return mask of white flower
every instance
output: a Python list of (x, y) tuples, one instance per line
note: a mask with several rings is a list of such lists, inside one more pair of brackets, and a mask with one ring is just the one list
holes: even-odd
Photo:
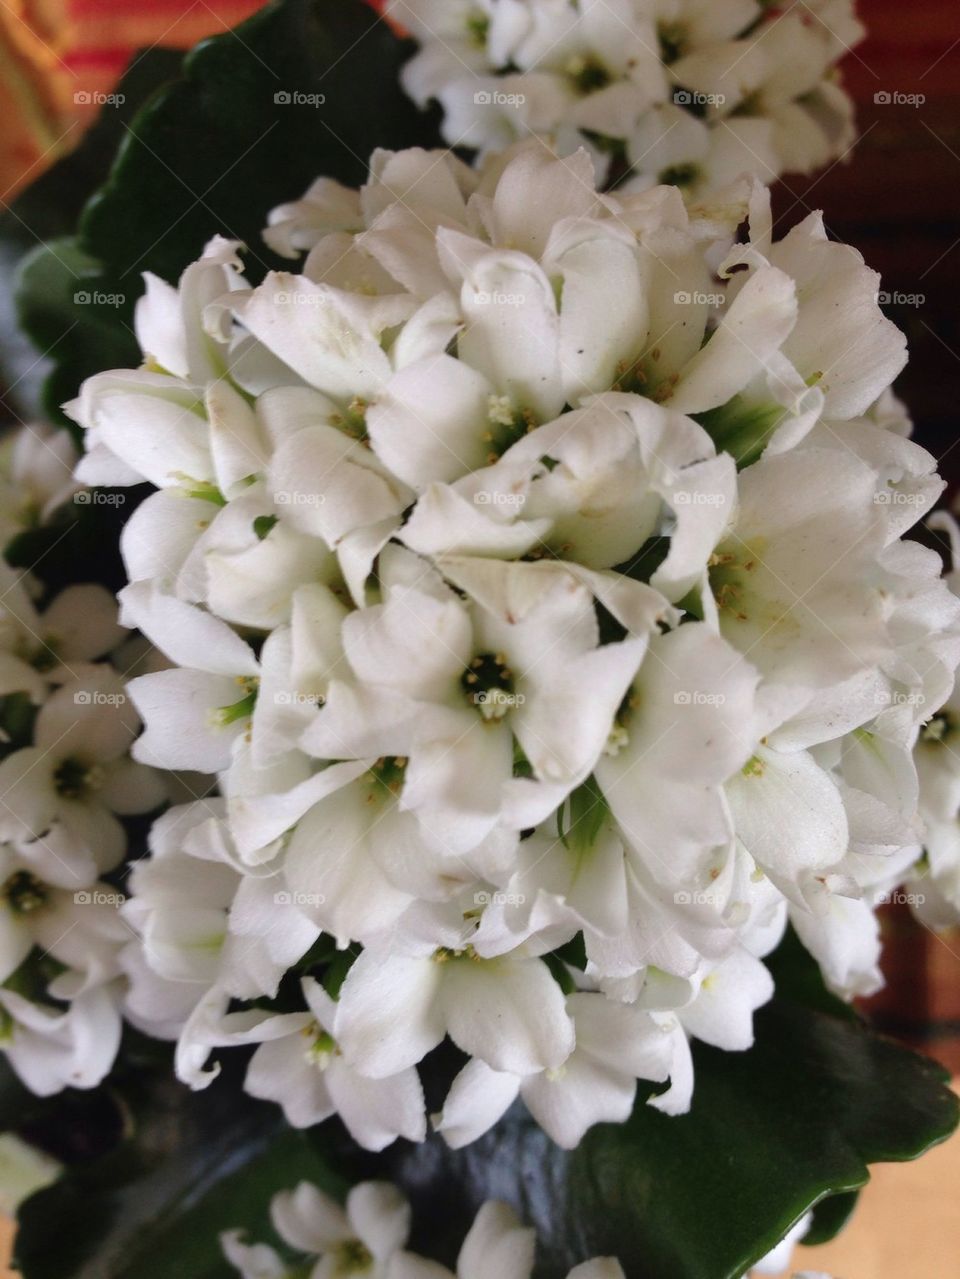
[(576, 1147), (587, 1129), (597, 1122), (623, 1122), (632, 1112), (638, 1077), (663, 1083), (670, 1072), (672, 1061), (671, 1043), (651, 1015), (632, 1006), (609, 1002), (602, 994), (581, 992), (569, 996), (566, 1006), (576, 1026), (576, 1049), (559, 1067), (524, 1076), (495, 1071), (477, 1057), (462, 1070), (447, 1095), (442, 1115), (435, 1118), (435, 1126), (454, 1149), (473, 1141), (496, 1122), (519, 1094), (536, 1119), (557, 1143), (568, 1150)]
[[(668, 185), (598, 194), (587, 152), (560, 159), (538, 140), (517, 144), (476, 173), (445, 152), (376, 152), (360, 193), (321, 181), (271, 218), (270, 243), (303, 264), (247, 289), (233, 247), (216, 241), (175, 291), (152, 282), (141, 320), (146, 367), (94, 378), (71, 409), (86, 426), (91, 474), (158, 488), (126, 525), (123, 617), (163, 654), (129, 688), (146, 727), (133, 752), (144, 763), (214, 774), (221, 798), (173, 810), (155, 826), (150, 858), (136, 867), (124, 917), (141, 935), (142, 954), (124, 948), (128, 1015), (177, 1041), (177, 1074), (196, 1088), (212, 1080), (211, 1051), (258, 1043), (248, 1085), (305, 1125), (335, 1111), (371, 1147), (423, 1132), (417, 1064), (447, 1037), (472, 1058), (442, 1109), (441, 1127), (459, 1145), (486, 1130), (518, 1095), (556, 1140), (572, 1146), (592, 1123), (625, 1119), (641, 1078), (667, 1084), (650, 1102), (669, 1115), (688, 1110), (695, 1085), (691, 1039), (742, 1052), (773, 983), (764, 962), (791, 921), (832, 988), (848, 998), (878, 985), (876, 905), (901, 882), (929, 871), (931, 916), (945, 919), (960, 900), (957, 779), (932, 738), (949, 739), (950, 695), (960, 654), (960, 611), (933, 553), (901, 540), (942, 489), (932, 457), (913, 445), (888, 387), (905, 360), (904, 340), (877, 307), (877, 279), (854, 250), (830, 241), (816, 214), (776, 241), (768, 192), (748, 181), (694, 206)], [(800, 110), (827, 121), (819, 83), (839, 52), (834, 40), (797, 31), (798, 65), (791, 70), (782, 41), (802, 16), (664, 0), (657, 16), (671, 75), (689, 75), (689, 92), (727, 96), (698, 120), (661, 94), (669, 75), (621, 35), (632, 5), (419, 6), (407, 14), (421, 37), (432, 23), (478, 73), (489, 46), (516, 77), (561, 80), (582, 129), (680, 112), (684, 145), (707, 145), (717, 173), (760, 133), (770, 145)], [(414, 64), (449, 104), (445, 59), (427, 46)], [(7, 684), (43, 701), (46, 679), (19, 656)], [(8, 622), (11, 653), (22, 640), (21, 603)], [(849, 37), (841, 3), (822, 19)]]
[[(263, 1039), (251, 1060), (245, 1079), (245, 1090), (253, 1096), (280, 1103), (289, 1122), (297, 1127), (309, 1127), (337, 1113), (356, 1140), (366, 1149), (380, 1150), (400, 1136), (417, 1142), (425, 1136), (424, 1097), (416, 1070), (411, 1068), (382, 1079), (365, 1078), (349, 1065), (332, 1035), (337, 1005), (315, 981), (304, 979), (303, 992), (310, 1012), (297, 1020), (270, 1018), (245, 1038), (247, 1042)], [(274, 1039), (271, 1021), (284, 1023), (284, 1034)], [(229, 1015), (222, 1024), (227, 1031)]]
[(111, 870), (122, 858), (127, 840), (116, 814), (126, 815), (154, 810), (167, 796), (158, 774), (130, 760), (127, 753), (138, 729), (138, 720), (119, 676), (108, 666), (92, 668), (90, 676), (63, 684), (48, 698), (36, 717), (32, 744), (10, 754), (0, 765), (0, 839), (13, 843), (24, 860), (42, 863), (51, 856), (76, 864), (84, 875), (89, 864), (100, 870)]
[(229, 766), (233, 740), (249, 731), (258, 686), (259, 664), (250, 647), (228, 626), (207, 613), (157, 591), (151, 583), (135, 583), (123, 591), (123, 617), (128, 624), (139, 629), (178, 667), (140, 676), (129, 684), (129, 695), (146, 728), (134, 747), (135, 759), (158, 767), (188, 769), (211, 773)]
[(26, 528), (44, 524), (56, 510), (76, 492), (79, 486), (72, 473), (78, 457), (76, 446), (67, 431), (43, 424), (29, 424), (21, 427), (4, 445), (0, 459), (0, 542), (4, 546), (19, 532)]
[(487, 1062), (494, 1069), (523, 1075), (561, 1066), (574, 1047), (574, 1030), (560, 989), (542, 960), (519, 953), (484, 960), (468, 945), (461, 949), (444, 947), (419, 955), (392, 954), (387, 962), (370, 950), (363, 953), (352, 967), (342, 989), (333, 1032), (348, 1062), (372, 1078), (383, 1078), (416, 1063), (448, 1034), (459, 1047)]
[(86, 1089), (96, 1087), (110, 1071), (119, 1045), (122, 1026), (117, 989), (108, 985), (94, 987), (81, 993), (65, 1008), (34, 1002), (9, 989), (0, 988), (0, 1047), (13, 1068), (31, 1091), (40, 1096), (49, 1096), (69, 1087)]
[[(308, 1267), (312, 1279), (331, 1279), (335, 1276), (368, 1275), (376, 1279), (519, 1279), (530, 1279), (534, 1263), (535, 1232), (522, 1226), (510, 1206), (493, 1200), (482, 1204), (459, 1252), (455, 1278), (445, 1267), (404, 1249), (410, 1230), (411, 1208), (398, 1189), (386, 1182), (364, 1182), (350, 1190), (343, 1208), (311, 1183), (301, 1182), (293, 1191), (281, 1191), (271, 1200), (270, 1211), (273, 1227), (284, 1242), (304, 1257), (302, 1272)], [(274, 1249), (262, 1244), (248, 1245), (242, 1230), (231, 1230), (219, 1236), (224, 1255), (244, 1279), (287, 1279), (292, 1273)], [(597, 1258), (571, 1269), (567, 1279), (623, 1279), (623, 1270), (614, 1258)]]
[(421, 107), (434, 98), (443, 107), (445, 140), (488, 155), (534, 133), (567, 150), (592, 140), (599, 174), (620, 178), (626, 168), (638, 183), (673, 182), (694, 196), (719, 188), (745, 171), (769, 183), (785, 171), (808, 173), (846, 154), (855, 139), (852, 104), (837, 79), (836, 64), (864, 34), (848, 0), (818, 0), (813, 7), (794, 2), (767, 12), (750, 0), (726, 0), (707, 6), (694, 0), (590, 2), (521, 0), (506, 4), (438, 6), (433, 0), (391, 0), (388, 12), (411, 31), (421, 48), (403, 70), (403, 85)]
[[(390, 1183), (366, 1182), (351, 1189), (344, 1208), (310, 1183), (302, 1182), (292, 1191), (282, 1191), (271, 1200), (271, 1217), (276, 1230), (286, 1244), (320, 1260), (311, 1272), (313, 1279), (330, 1279), (334, 1276), (367, 1275), (374, 1279), (385, 1279), (392, 1271), (392, 1262), (401, 1255), (409, 1231), (410, 1209), (405, 1199)], [(261, 1244), (252, 1248), (243, 1243), (243, 1232), (233, 1231), (220, 1236), (225, 1255), (245, 1279), (282, 1279), (286, 1272), (276, 1253)]]

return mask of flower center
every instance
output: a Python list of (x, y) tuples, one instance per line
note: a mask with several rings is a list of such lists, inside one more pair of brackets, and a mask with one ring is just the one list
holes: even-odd
[(626, 692), (615, 714), (613, 722), (603, 753), (614, 758), (630, 742), (629, 724), (639, 705), (639, 694), (635, 688), (631, 687)]
[(345, 1275), (370, 1270), (373, 1265), (374, 1259), (371, 1253), (364, 1243), (356, 1238), (339, 1243), (333, 1251), (334, 1269), (334, 1275)]
[(749, 594), (749, 580), (759, 564), (759, 557), (751, 552), (747, 546), (737, 554), (727, 551), (719, 550), (712, 555), (708, 564), (708, 575), (710, 586), (719, 610), (729, 618), (741, 621), (748, 621), (747, 605)]
[(360, 443), (369, 444), (369, 437), (366, 419), (368, 404), (366, 400), (356, 396), (351, 402), (347, 409), (332, 416), (330, 420), (332, 425), (346, 435)]
[(567, 65), (567, 72), (575, 87), (580, 93), (585, 94), (604, 88), (611, 82), (612, 77), (609, 71), (597, 57), (590, 55), (573, 57)]
[(491, 429), (484, 435), (484, 442), (491, 447), (486, 459), (491, 466), (512, 446), (536, 428), (538, 422), (530, 409), (516, 409), (509, 398), (505, 396), (490, 396), (488, 418)]
[(311, 1041), (306, 1053), (306, 1060), (320, 1070), (325, 1070), (334, 1056), (339, 1055), (339, 1049), (334, 1038), (316, 1023), (312, 1023), (302, 1031)]
[(659, 173), (659, 182), (663, 185), (672, 185), (682, 189), (693, 186), (701, 175), (700, 165), (690, 162), (669, 166)]
[(222, 728), (241, 720), (248, 719), (253, 713), (256, 703), (259, 686), (259, 678), (252, 676), (237, 676), (236, 682), (243, 695), (235, 702), (226, 706), (216, 708), (212, 713), (214, 726)]
[(379, 799), (395, 799), (402, 789), (407, 761), (406, 757), (383, 757), (376, 762), (367, 775), (373, 780), (374, 784), (367, 801), (372, 803)]
[(921, 740), (926, 743), (943, 744), (957, 734), (960, 725), (956, 716), (952, 713), (944, 710), (935, 715), (923, 728), (921, 732)]
[(658, 35), (662, 60), (668, 66), (683, 56), (687, 45), (688, 35), (685, 25), (679, 22), (665, 22), (658, 25)]
[(24, 915), (36, 911), (44, 905), (47, 899), (46, 887), (35, 877), (27, 871), (17, 871), (9, 877), (0, 889), (0, 896), (4, 899), (15, 914)]
[(461, 677), (461, 684), (470, 705), (478, 710), (485, 720), (500, 720), (519, 704), (520, 696), (515, 693), (513, 675), (503, 654), (482, 653), (474, 658)]
[(60, 661), (59, 649), (61, 642), (60, 637), (51, 633), (41, 637), (40, 646), (29, 655), (28, 660), (35, 670), (42, 674), (46, 673), (56, 668)]
[(446, 947), (440, 947), (432, 955), (433, 962), (440, 964), (466, 959), (475, 962), (482, 962), (480, 957), (476, 953), (472, 945), (467, 944), (462, 948), (455, 949)]
[(97, 765), (88, 765), (74, 758), (68, 758), (59, 765), (54, 774), (54, 786), (60, 796), (67, 799), (78, 799), (101, 786), (103, 782), (103, 770)]

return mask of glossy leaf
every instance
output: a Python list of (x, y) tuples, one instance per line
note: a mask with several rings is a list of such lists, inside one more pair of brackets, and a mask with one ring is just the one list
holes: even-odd
[(173, 282), (216, 233), (245, 242), (252, 279), (271, 266), (290, 266), (268, 252), (260, 238), (271, 207), (299, 196), (321, 174), (357, 186), (366, 179), (368, 158), (376, 147), (441, 146), (433, 117), (418, 112), (399, 87), (398, 70), (409, 49), (363, 0), (281, 0), (258, 12), (235, 30), (203, 41), (183, 62), (183, 74), (151, 97), (128, 126), (110, 175), (82, 212), (76, 237), (34, 250), (21, 275), (19, 305), (23, 325), (53, 366), (44, 398), (49, 415), (75, 394), (83, 378), (105, 368), (138, 364), (140, 356), (132, 334), (133, 311), (146, 270)]
[[(868, 1180), (868, 1163), (912, 1159), (949, 1135), (957, 1123), (957, 1102), (936, 1065), (872, 1033), (858, 1021), (780, 998), (758, 1015), (756, 1047), (739, 1055), (697, 1046), (695, 1103), (689, 1115), (671, 1119), (640, 1102), (628, 1124), (594, 1127), (575, 1152), (560, 1151), (518, 1105), (486, 1138), (456, 1153), (435, 1137), (418, 1147), (402, 1142), (378, 1157), (355, 1149), (337, 1123), (274, 1139), (279, 1113), (231, 1092), (225, 1080), (198, 1098), (170, 1083), (158, 1091), (162, 1101), (123, 1151), (35, 1196), (23, 1209), (18, 1256), (26, 1279), (144, 1279), (177, 1273), (201, 1279), (220, 1275), (211, 1241), (224, 1227), (248, 1223), (256, 1237), (270, 1192), (314, 1174), (329, 1188), (331, 1166), (349, 1182), (376, 1176), (399, 1181), (414, 1201), (414, 1248), (450, 1265), (479, 1204), (489, 1197), (508, 1199), (539, 1233), (538, 1276), (561, 1279), (571, 1266), (593, 1255), (617, 1255), (629, 1279), (738, 1279), (810, 1207), (821, 1202), (815, 1238), (825, 1239), (843, 1224), (855, 1191)], [(68, 1222), (71, 1245), (45, 1225), (54, 1218)]]

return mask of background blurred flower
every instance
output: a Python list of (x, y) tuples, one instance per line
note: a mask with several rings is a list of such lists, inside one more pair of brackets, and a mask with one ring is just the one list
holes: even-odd
[(188, 48), (204, 37), (234, 26), (262, 6), (263, 0), (117, 0), (5, 0), (0, 7), (0, 108), (5, 124), (0, 144), (0, 199), (6, 201), (76, 143), (136, 50), (155, 45)]

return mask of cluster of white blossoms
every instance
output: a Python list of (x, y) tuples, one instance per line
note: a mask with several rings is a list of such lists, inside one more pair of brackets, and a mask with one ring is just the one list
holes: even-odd
[(73, 476), (77, 450), (67, 431), (43, 424), (29, 424), (11, 433), (0, 448), (0, 552), (4, 549), (16, 535), (28, 529), (44, 525), (59, 508), (74, 495), (79, 487)]
[[(243, 1230), (224, 1231), (220, 1240), (225, 1257), (244, 1279), (289, 1279), (309, 1275), (311, 1279), (365, 1277), (369, 1279), (505, 1279), (529, 1279), (533, 1272), (536, 1243), (535, 1231), (523, 1226), (507, 1203), (488, 1201), (481, 1206), (459, 1252), (455, 1275), (444, 1266), (406, 1250), (411, 1228), (411, 1207), (398, 1188), (387, 1182), (364, 1182), (351, 1189), (343, 1206), (309, 1182), (301, 1182), (291, 1191), (281, 1191), (271, 1199), (270, 1216), (274, 1231), (296, 1257), (288, 1263), (269, 1245), (247, 1243)], [(566, 1279), (623, 1279), (624, 1271), (616, 1258), (602, 1257), (583, 1262), (569, 1271)], [(808, 1213), (778, 1248), (760, 1263), (753, 1274), (778, 1273), (789, 1261), (794, 1239), (808, 1228), (811, 1218)]]
[(418, 1063), (448, 1036), (468, 1058), (433, 1123), (457, 1147), (487, 1131), (518, 1096), (557, 1142), (573, 1147), (591, 1124), (628, 1117), (641, 1079), (655, 1107), (671, 1115), (688, 1109), (694, 1085), (690, 1038), (736, 1052), (753, 1043), (753, 1014), (774, 992), (765, 959), (790, 921), (833, 989), (849, 997), (879, 985), (876, 903), (921, 856), (915, 740), (950, 693), (960, 654), (960, 604), (942, 579), (940, 556), (901, 538), (943, 491), (932, 456), (910, 441), (889, 386), (905, 362), (905, 339), (877, 308), (878, 277), (813, 214), (776, 241), (766, 190), (746, 182), (716, 207), (687, 208), (675, 187), (598, 196), (586, 152), (562, 160), (531, 142), (476, 173), (445, 152), (377, 152), (360, 193), (323, 180), (272, 216), (267, 240), (304, 264), (248, 286), (236, 244), (216, 239), (175, 288), (151, 276), (135, 317), (144, 366), (94, 376), (68, 410), (86, 430), (83, 482), (157, 486), (124, 527), (122, 621), (142, 632), (174, 666), (133, 680), (129, 692), (146, 726), (133, 755), (148, 765), (216, 774), (220, 796), (172, 808), (153, 826), (151, 857), (134, 866), (125, 916), (143, 938), (130, 1004), (139, 1024), (178, 1039), (178, 1075), (198, 1088), (213, 1078), (212, 1050), (256, 1043), (245, 1086), (305, 1126), (338, 1112), (358, 1141), (374, 1150), (427, 1129)]
[[(503, 1279), (529, 1279), (533, 1272), (536, 1232), (522, 1225), (509, 1205), (491, 1200), (481, 1206), (459, 1252), (455, 1275), (443, 1266), (406, 1249), (411, 1227), (411, 1207), (398, 1188), (387, 1182), (364, 1182), (352, 1188), (343, 1206), (309, 1182), (300, 1182), (294, 1190), (276, 1193), (270, 1204), (271, 1224), (283, 1243), (299, 1255), (288, 1265), (270, 1245), (246, 1243), (243, 1231), (235, 1230), (220, 1235), (224, 1256), (244, 1279), (293, 1279), (293, 1275), (309, 1275), (314, 1279), (335, 1275), (345, 1279), (360, 1275), (375, 1279)], [(623, 1270), (615, 1258), (597, 1258), (572, 1268), (566, 1279), (623, 1279)]]
[[(902, 897), (922, 923), (936, 930), (948, 929), (960, 924), (960, 680), (959, 676), (950, 696), (921, 730), (915, 750), (915, 763), (919, 780), (919, 811), (925, 827), (924, 857), (911, 871)], [(954, 594), (960, 595), (960, 530), (954, 517), (944, 512), (937, 512), (929, 522), (931, 527), (947, 534), (951, 545), (952, 569), (946, 580)]]
[[(45, 1096), (68, 1086), (90, 1088), (101, 1081), (111, 1067), (120, 1038), (123, 979), (119, 956), (131, 933), (117, 913), (121, 894), (101, 877), (124, 863), (128, 843), (120, 817), (155, 810), (169, 799), (166, 777), (130, 759), (128, 750), (140, 726), (125, 689), (124, 676), (141, 655), (141, 645), (124, 641), (127, 633), (118, 625), (116, 601), (108, 590), (96, 584), (72, 585), (39, 606), (40, 584), (0, 559), (0, 1050), (32, 1091)], [(71, 475), (76, 453), (66, 432), (30, 426), (18, 434), (10, 452), (10, 466), (0, 482), (16, 500), (5, 506), (4, 536), (41, 523), (75, 490)]]
[(443, 110), (443, 136), (452, 145), (475, 149), (482, 157), (536, 134), (564, 153), (587, 145), (602, 179), (629, 180), (638, 187), (671, 182), (696, 198), (748, 172), (768, 184), (784, 173), (810, 173), (845, 155), (855, 140), (852, 102), (841, 86), (836, 64), (865, 34), (849, 0), (789, 0), (775, 6), (767, 0), (390, 0), (386, 12), (409, 30), (422, 48), (403, 69), (403, 86), (420, 107), (436, 100)]

